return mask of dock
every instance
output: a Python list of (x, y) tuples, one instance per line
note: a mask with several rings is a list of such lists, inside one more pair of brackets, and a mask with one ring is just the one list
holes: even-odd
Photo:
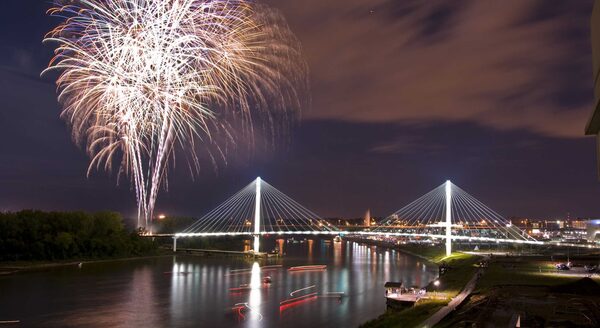
[(420, 294), (407, 293), (402, 294), (388, 294), (386, 297), (386, 305), (390, 308), (401, 309), (414, 306), (419, 300), (423, 298)]
[(423, 290), (415, 287), (409, 288), (405, 288), (402, 282), (386, 282), (384, 286), (386, 290), (385, 296), (386, 298), (386, 303), (389, 308), (401, 309), (412, 306), (420, 300), (429, 297)]

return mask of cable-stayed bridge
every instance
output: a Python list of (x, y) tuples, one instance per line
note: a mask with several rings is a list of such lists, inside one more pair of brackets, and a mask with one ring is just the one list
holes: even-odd
[(448, 180), (444, 183), (391, 215), (378, 227), (367, 234), (381, 234), (391, 236), (400, 236), (420, 238), (440, 238), (446, 240), (446, 253), (451, 254), (451, 240), (458, 240), (513, 243), (520, 244), (544, 244), (535, 239), (490, 208)]
[(259, 177), (180, 233), (175, 234), (175, 238), (219, 236), (254, 236), (253, 249), (256, 253), (259, 249), (259, 236), (264, 235), (293, 235), (306, 234), (339, 235), (340, 231), (331, 224), (263, 180)]
[(418, 239), (428, 238), (445, 240), (447, 254), (451, 254), (452, 240), (524, 244), (542, 244), (514, 225), (508, 220), (454, 184), (448, 181), (407, 205), (388, 217), (375, 230), (363, 231), (342, 231), (286, 195), (259, 177), (183, 231), (174, 235), (174, 249), (178, 238), (231, 236), (253, 236), (253, 251), (258, 252), (260, 248), (260, 236), (269, 235), (342, 235), (402, 237)]

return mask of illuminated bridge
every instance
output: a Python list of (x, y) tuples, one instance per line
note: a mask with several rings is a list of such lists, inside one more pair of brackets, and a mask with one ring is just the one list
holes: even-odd
[(253, 251), (258, 252), (260, 248), (260, 236), (269, 235), (341, 235), (403, 237), (415, 239), (445, 239), (446, 254), (451, 254), (452, 241), (471, 241), (522, 244), (543, 244), (515, 226), (506, 219), (449, 181), (436, 188), (389, 216), (376, 229), (369, 231), (342, 231), (261, 179), (258, 178), (194, 223), (183, 231), (173, 235), (175, 250), (177, 238), (232, 236), (253, 236)]

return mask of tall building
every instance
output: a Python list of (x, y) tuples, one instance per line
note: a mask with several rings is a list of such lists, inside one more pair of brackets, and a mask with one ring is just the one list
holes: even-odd
[(585, 135), (596, 135), (597, 140), (598, 175), (600, 179), (600, 0), (595, 0), (592, 12), (591, 23), (591, 39), (593, 63), (594, 93), (594, 109), (586, 127)]
[(369, 208), (365, 214), (364, 221), (364, 226), (366, 227), (370, 227), (371, 225), (371, 215), (370, 210)]

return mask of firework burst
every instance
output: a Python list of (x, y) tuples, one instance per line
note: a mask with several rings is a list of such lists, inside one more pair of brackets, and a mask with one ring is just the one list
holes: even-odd
[[(174, 160), (176, 147), (183, 149), (193, 173), (199, 171), (196, 142), (211, 140), (213, 134), (225, 134), (233, 143), (236, 136), (252, 134), (258, 117), (275, 137), (275, 120), (285, 123), (296, 117), (306, 85), (306, 65), (302, 58), (298, 43), (280, 15), (264, 6), (240, 0), (61, 0), (48, 13), (63, 18), (62, 23), (49, 33), (43, 41), (57, 43), (55, 55), (45, 72), (55, 70), (59, 72), (57, 79), (58, 99), (63, 106), (62, 117), (70, 124), (74, 140), (85, 148), (91, 159), (88, 174), (94, 169), (114, 170), (129, 177), (136, 192), (138, 207), (138, 226), (147, 226), (153, 215), (154, 205), (160, 188), (166, 186), (168, 167)], [(243, 133), (231, 130), (231, 118), (235, 119)]]

